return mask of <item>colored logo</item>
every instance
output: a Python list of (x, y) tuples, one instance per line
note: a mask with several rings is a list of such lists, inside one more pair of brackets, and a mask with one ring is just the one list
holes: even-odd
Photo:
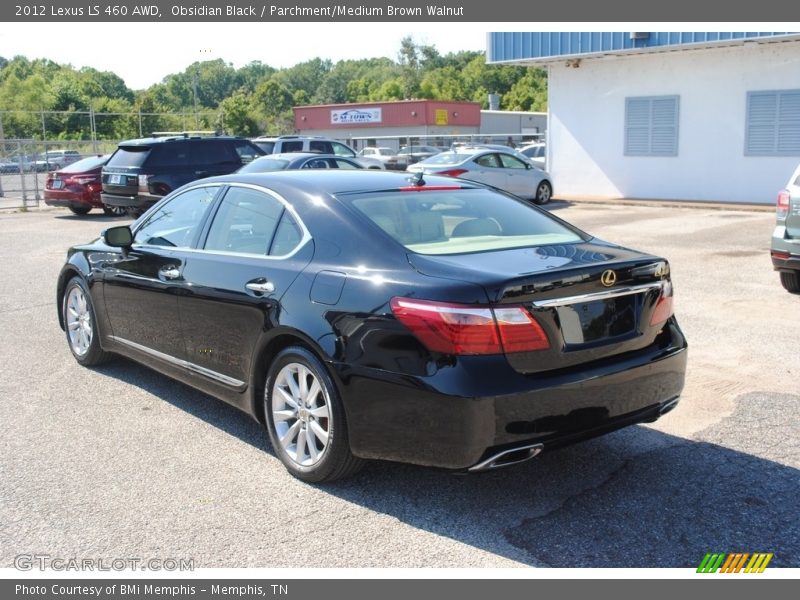
[(773, 556), (773, 553), (707, 553), (702, 560), (696, 572), (701, 573), (737, 573), (741, 572), (748, 573), (763, 573)]
[(616, 283), (617, 277), (616, 273), (610, 269), (603, 272), (600, 279), (602, 284), (606, 287), (611, 287)]

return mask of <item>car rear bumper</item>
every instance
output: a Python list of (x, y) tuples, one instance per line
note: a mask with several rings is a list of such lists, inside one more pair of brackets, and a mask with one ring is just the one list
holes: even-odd
[(44, 201), (46, 205), (58, 207), (87, 207), (98, 208), (103, 207), (99, 195), (91, 196), (87, 194), (78, 194), (74, 192), (66, 190), (58, 190), (46, 189), (44, 192)]
[(775, 231), (772, 238), (771, 249), (771, 258), (774, 269), (778, 271), (800, 271), (800, 239), (787, 238), (786, 229), (782, 226), (778, 226)]
[(535, 375), (525, 375), (513, 370), (503, 356), (459, 357), (452, 366), (442, 368), (431, 377), (415, 377), (371, 369), (352, 369), (341, 365), (337, 369), (348, 421), (350, 442), (353, 453), (363, 458), (384, 459), (459, 470), (472, 468), (501, 452), (540, 444), (546, 450), (569, 444), (636, 423), (653, 421), (674, 407), (684, 385), (687, 351), (686, 341), (673, 318), (658, 342), (648, 349), (599, 362), (593, 366)]
[(102, 203), (107, 206), (112, 207), (119, 207), (133, 209), (146, 210), (164, 197), (150, 194), (123, 195), (115, 194), (110, 194), (103, 192), (101, 195)]

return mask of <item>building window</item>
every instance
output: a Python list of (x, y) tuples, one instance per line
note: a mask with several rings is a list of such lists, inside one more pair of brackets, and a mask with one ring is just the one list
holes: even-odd
[(766, 156), (788, 156), (800, 155), (800, 90), (784, 90), (782, 91), (770, 91), (748, 92), (747, 101), (745, 155)]
[(659, 96), (657, 97), (628, 97), (625, 101), (625, 138), (624, 155), (629, 156), (678, 156), (678, 130), (679, 96)]

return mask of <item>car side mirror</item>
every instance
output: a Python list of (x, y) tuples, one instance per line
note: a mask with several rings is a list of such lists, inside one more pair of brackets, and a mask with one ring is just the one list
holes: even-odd
[(531, 164), (526, 162), (525, 165), (526, 169), (528, 170), (532, 169), (532, 165)]
[(133, 235), (129, 226), (117, 226), (106, 229), (102, 234), (102, 237), (105, 243), (109, 246), (123, 248), (130, 248), (133, 241)]

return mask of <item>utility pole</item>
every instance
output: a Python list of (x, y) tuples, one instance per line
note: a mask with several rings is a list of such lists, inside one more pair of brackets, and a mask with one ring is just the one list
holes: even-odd
[(195, 116), (195, 123), (196, 131), (200, 129), (199, 125), (198, 102), (197, 91), (197, 87), (199, 76), (199, 67), (196, 66), (193, 73), (192, 83), (193, 83), (194, 110)]

